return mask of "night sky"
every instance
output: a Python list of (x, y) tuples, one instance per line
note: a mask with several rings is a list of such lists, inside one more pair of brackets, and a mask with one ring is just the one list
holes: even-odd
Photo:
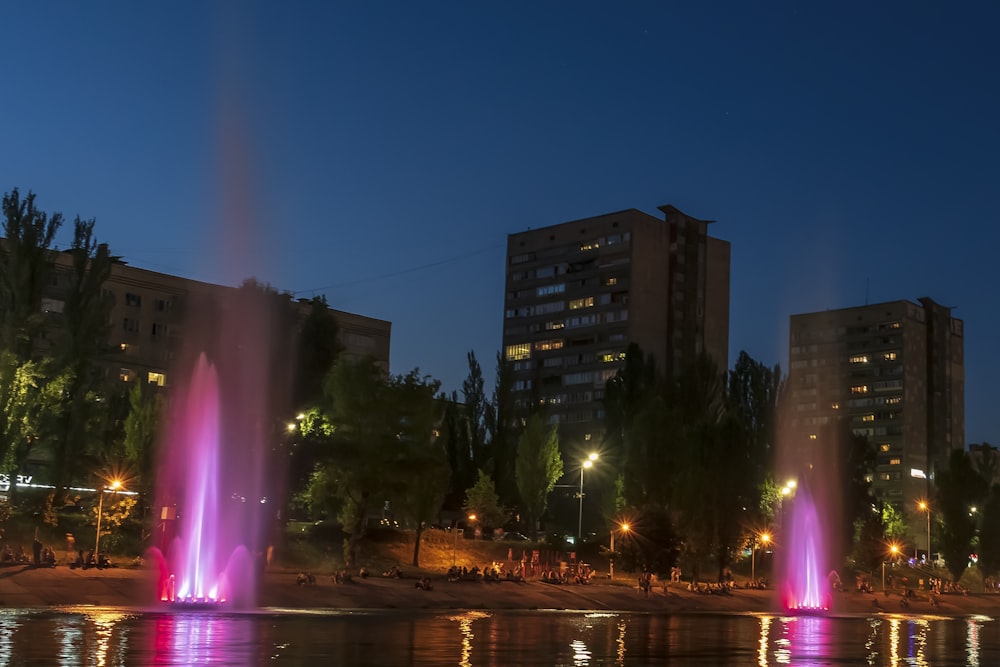
[[(1000, 410), (996, 409), (1000, 320), (997, 205), (1000, 177), (1000, 4), (993, 2), (800, 2), (732, 3), (600, 2), (46, 2), (6, 5), (0, 47), (0, 192), (34, 190), (43, 209), (96, 218), (98, 239), (135, 266), (233, 286), (249, 275), (300, 297), (326, 294), (332, 307), (392, 321), (392, 372), (419, 369), (459, 391), (469, 350), (475, 350), (492, 385), (494, 358), (501, 344), (505, 239), (510, 233), (632, 207), (651, 213), (667, 202), (696, 217), (715, 220), (711, 233), (732, 243), (731, 360), (743, 349), (759, 360), (787, 368), (789, 314), (929, 296), (966, 321), (966, 441), (1000, 443)], [(63, 248), (72, 240), (69, 223), (58, 238)]]

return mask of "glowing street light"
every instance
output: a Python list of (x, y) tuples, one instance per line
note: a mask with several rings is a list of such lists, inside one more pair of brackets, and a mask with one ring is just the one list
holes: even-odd
[[(757, 540), (758, 536), (755, 535), (752, 545), (751, 552), (751, 583), (756, 582), (755, 571), (755, 552), (757, 544)], [(759, 538), (762, 544), (766, 547), (770, 540), (770, 537), (769, 533), (765, 532), (759, 535)]]
[(103, 494), (107, 491), (117, 492), (122, 486), (121, 480), (116, 479), (111, 482), (110, 487), (99, 489), (99, 502), (94, 553), (99, 565), (100, 562), (99, 542), (101, 531), (101, 525), (103, 510)]
[(582, 542), (582, 522), (584, 489), (584, 470), (593, 466), (599, 457), (598, 453), (590, 453), (587, 459), (583, 460), (580, 470), (579, 508), (578, 530), (577, 535), (578, 542)]
[[(889, 549), (891, 557), (894, 559), (897, 557), (900, 551), (900, 548), (896, 543), (891, 544)], [(882, 589), (885, 593), (885, 568), (886, 562), (883, 558), (882, 567)]]
[[(615, 543), (615, 530), (613, 526), (610, 532), (610, 546), (609, 569), (609, 576), (613, 581), (614, 575), (614, 565)], [(623, 536), (629, 532), (631, 526), (626, 522), (620, 523), (620, 531), (622, 532)]]
[(925, 501), (920, 501), (918, 505), (920, 510), (926, 512), (927, 538), (927, 561), (930, 562), (931, 558), (931, 549), (930, 526), (930, 514), (931, 512), (929, 504)]
[[(456, 518), (453, 528), (454, 535), (453, 546), (453, 566), (456, 566), (457, 552), (458, 526), (458, 521)], [(469, 514), (466, 518), (470, 521), (475, 521), (477, 518), (475, 514)]]

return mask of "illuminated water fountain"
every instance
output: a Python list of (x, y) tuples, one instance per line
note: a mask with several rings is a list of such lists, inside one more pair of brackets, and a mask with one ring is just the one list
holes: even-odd
[[(175, 513), (171, 528), (174, 534), (157, 554), (160, 566), (159, 597), (161, 601), (189, 607), (208, 608), (224, 604), (239, 608), (253, 606), (255, 599), (254, 557), (250, 548), (259, 532), (254, 527), (263, 513), (260, 508), (267, 501), (261, 489), (244, 477), (246, 459), (254, 457), (252, 443), (241, 442), (237, 434), (239, 428), (227, 428), (218, 371), (203, 354), (198, 357), (190, 378), (174, 397), (165, 449), (167, 454), (162, 464), (158, 484), (163, 509), (163, 543), (167, 541), (168, 514)], [(247, 498), (247, 488), (254, 488), (254, 494)]]
[(829, 610), (831, 601), (830, 585), (826, 576), (825, 557), (827, 553), (824, 534), (816, 504), (808, 489), (800, 485), (794, 498), (785, 514), (787, 525), (785, 540), (781, 592), (783, 607), (789, 611), (815, 613)]

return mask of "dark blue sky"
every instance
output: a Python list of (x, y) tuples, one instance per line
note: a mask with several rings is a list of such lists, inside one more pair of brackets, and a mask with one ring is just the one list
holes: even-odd
[(466, 371), (466, 351), (474, 349), (491, 378), (501, 336), (505, 239), (508, 233), (632, 207), (653, 213), (667, 202), (696, 217), (717, 220), (712, 233), (732, 243), (731, 358), (742, 348), (763, 362), (787, 364), (788, 316), (795, 313), (930, 296), (965, 320), (967, 442), (1000, 442), (998, 395), (997, 198), (1000, 190), (1000, 5), (994, 2), (665, 3), (303, 2), (47, 2), (3, 10), (0, 190), (35, 190), (44, 209), (96, 218), (98, 237), (135, 266), (231, 285), (250, 275), (303, 296), (325, 293), (333, 307), (393, 321), (392, 371), (418, 368), (458, 390)]

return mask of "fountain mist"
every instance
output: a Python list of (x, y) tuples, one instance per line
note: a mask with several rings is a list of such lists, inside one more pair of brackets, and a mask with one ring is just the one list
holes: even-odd
[(257, 575), (263, 568), (270, 530), (276, 523), (279, 470), (271, 456), (275, 417), (281, 408), (274, 403), (288, 395), (287, 386), (273, 371), (281, 366), (277, 359), (289, 357), (289, 350), (273, 341), (289, 341), (289, 330), (276, 337), (276, 326), (287, 327), (289, 321), (275, 317), (276, 312), (287, 312), (288, 301), (253, 284), (217, 294), (194, 319), (203, 335), (191, 355), (189, 374), (174, 386), (157, 475), (157, 496), (163, 522), (160, 543), (160, 600), (200, 605), (225, 603), (238, 608), (255, 606)]
[(784, 562), (784, 573), (782, 581), (782, 602), (785, 610), (810, 611), (830, 610), (830, 586), (826, 576), (825, 557), (827, 552), (823, 530), (816, 505), (808, 488), (801, 487), (789, 506)]

